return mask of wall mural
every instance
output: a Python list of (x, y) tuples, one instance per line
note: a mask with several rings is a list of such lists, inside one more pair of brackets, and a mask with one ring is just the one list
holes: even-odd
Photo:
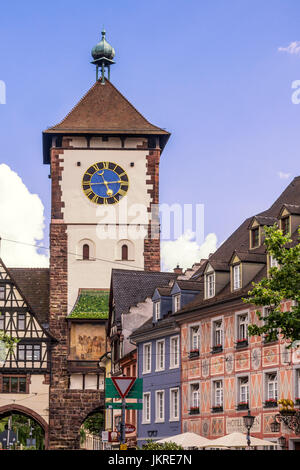
[(72, 360), (99, 360), (100, 356), (105, 353), (105, 329), (104, 325), (79, 324), (73, 323), (71, 327), (70, 338), (70, 354), (69, 358)]

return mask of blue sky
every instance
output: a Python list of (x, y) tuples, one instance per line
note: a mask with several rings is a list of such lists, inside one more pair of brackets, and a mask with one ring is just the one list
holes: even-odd
[[(90, 55), (91, 48), (99, 41), (101, 29), (105, 26), (108, 40), (116, 50), (116, 65), (112, 67), (111, 82), (153, 123), (173, 133), (161, 159), (160, 202), (205, 204), (205, 233), (215, 232), (221, 243), (246, 217), (267, 208), (299, 171), (299, 146), (300, 106), (292, 103), (292, 82), (300, 78), (300, 55), (277, 50), (299, 40), (300, 4), (298, 0), (188, 0), (184, 2), (176, 0), (112, 0), (108, 2), (68, 0), (47, 2), (14, 0), (1, 5), (0, 54), (0, 80), (5, 81), (7, 89), (7, 105), (0, 105), (1, 163), (5, 163), (18, 173), (31, 193), (38, 193), (44, 205), (47, 224), (50, 216), (50, 192), (49, 167), (42, 165), (41, 131), (61, 120), (94, 82), (95, 74)], [(48, 233), (46, 229), (44, 242), (48, 246)], [(279, 172), (291, 175), (280, 179)]]

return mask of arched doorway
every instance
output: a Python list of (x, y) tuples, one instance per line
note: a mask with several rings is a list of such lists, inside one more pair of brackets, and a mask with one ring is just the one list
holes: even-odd
[(101, 407), (95, 409), (86, 416), (80, 427), (79, 433), (80, 437), (80, 448), (88, 450), (103, 450), (102, 436), (102, 432), (105, 428), (105, 413)]
[(48, 425), (46, 421), (34, 411), (23, 406), (11, 404), (6, 406), (0, 407), (0, 436), (2, 436), (1, 443), (2, 448), (25, 449), (32, 449), (43, 450), (48, 448)]

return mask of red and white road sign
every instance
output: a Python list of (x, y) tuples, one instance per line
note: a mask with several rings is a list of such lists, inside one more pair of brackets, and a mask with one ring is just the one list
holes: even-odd
[(121, 398), (125, 398), (127, 394), (128, 394), (134, 383), (136, 379), (136, 377), (112, 377), (112, 380), (114, 385), (121, 397)]
[(125, 433), (130, 434), (128, 433), (132, 433), (136, 431), (136, 427), (132, 424), (128, 424), (130, 423), (126, 424), (125, 425)]

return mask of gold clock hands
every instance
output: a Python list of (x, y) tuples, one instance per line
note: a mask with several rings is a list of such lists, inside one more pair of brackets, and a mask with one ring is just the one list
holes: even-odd
[(94, 184), (92, 185), (99, 184), (104, 184), (108, 183), (106, 184), (122, 183), (122, 181), (120, 180), (116, 180), (118, 181), (114, 181), (106, 182), (107, 181), (102, 182), (98, 182), (92, 183), (92, 182), (89, 184)]
[(113, 191), (109, 188), (108, 184), (105, 180), (103, 174), (104, 174), (104, 170), (101, 171), (103, 172), (99, 172), (96, 174), (100, 174), (98, 175), (102, 176), (103, 180), (104, 185), (105, 183), (106, 189), (107, 196), (111, 196), (113, 195)]

